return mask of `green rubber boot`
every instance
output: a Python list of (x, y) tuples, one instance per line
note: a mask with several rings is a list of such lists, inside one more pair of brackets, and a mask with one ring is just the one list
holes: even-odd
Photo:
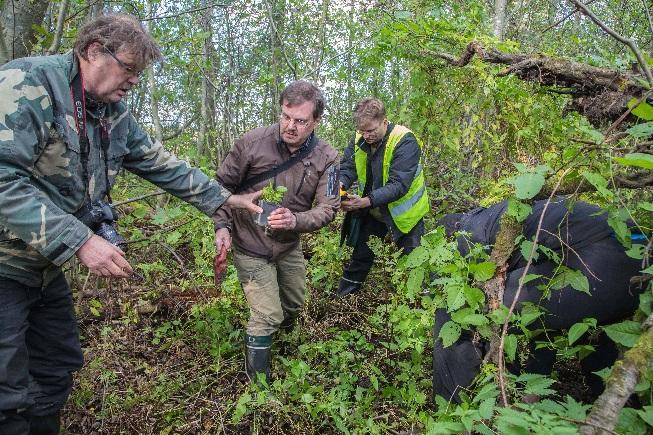
[(246, 369), (250, 382), (258, 380), (258, 374), (262, 372), (265, 376), (265, 382), (269, 384), (270, 376), (271, 352), (272, 336), (256, 336), (246, 335), (245, 339), (246, 349)]

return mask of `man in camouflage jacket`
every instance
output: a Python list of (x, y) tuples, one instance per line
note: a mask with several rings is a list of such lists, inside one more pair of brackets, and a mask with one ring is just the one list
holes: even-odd
[(120, 169), (125, 168), (195, 206), (210, 217), (222, 204), (259, 211), (252, 201), (256, 195), (232, 195), (218, 183), (169, 153), (145, 134), (121, 100), (138, 81), (140, 74), (148, 64), (161, 57), (158, 47), (135, 18), (125, 15), (111, 15), (98, 18), (81, 29), (72, 54), (17, 59), (0, 68), (0, 434), (59, 433), (59, 411), (70, 393), (72, 372), (81, 367), (82, 357), (71, 293), (59, 267), (74, 255), (95, 274), (115, 278), (128, 277), (132, 270), (121, 249), (95, 234), (75, 216), (83, 205), (105, 199)]

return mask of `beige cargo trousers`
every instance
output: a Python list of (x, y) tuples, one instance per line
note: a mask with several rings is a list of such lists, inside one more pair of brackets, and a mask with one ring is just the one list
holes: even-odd
[(250, 310), (250, 316), (247, 327), (246, 333), (251, 336), (269, 336), (278, 330), (284, 319), (291, 319), (297, 317), (304, 303), (306, 287), (306, 266), (300, 242), (296, 247), (283, 257), (274, 262), (270, 262), (266, 259), (248, 256), (234, 249), (233, 257), (238, 276), (244, 291)]

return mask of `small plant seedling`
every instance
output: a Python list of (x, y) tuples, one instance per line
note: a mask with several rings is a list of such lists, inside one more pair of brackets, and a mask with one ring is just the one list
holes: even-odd
[(270, 184), (263, 188), (263, 192), (260, 200), (270, 203), (276, 204), (280, 204), (287, 189), (285, 186), (280, 186), (274, 187), (271, 181)]

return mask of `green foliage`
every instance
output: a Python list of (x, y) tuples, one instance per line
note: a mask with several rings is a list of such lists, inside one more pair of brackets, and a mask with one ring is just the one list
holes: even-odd
[(263, 192), (261, 196), (261, 200), (271, 203), (276, 204), (281, 204), (285, 193), (288, 189), (284, 186), (274, 186), (272, 180), (268, 185), (263, 188)]

